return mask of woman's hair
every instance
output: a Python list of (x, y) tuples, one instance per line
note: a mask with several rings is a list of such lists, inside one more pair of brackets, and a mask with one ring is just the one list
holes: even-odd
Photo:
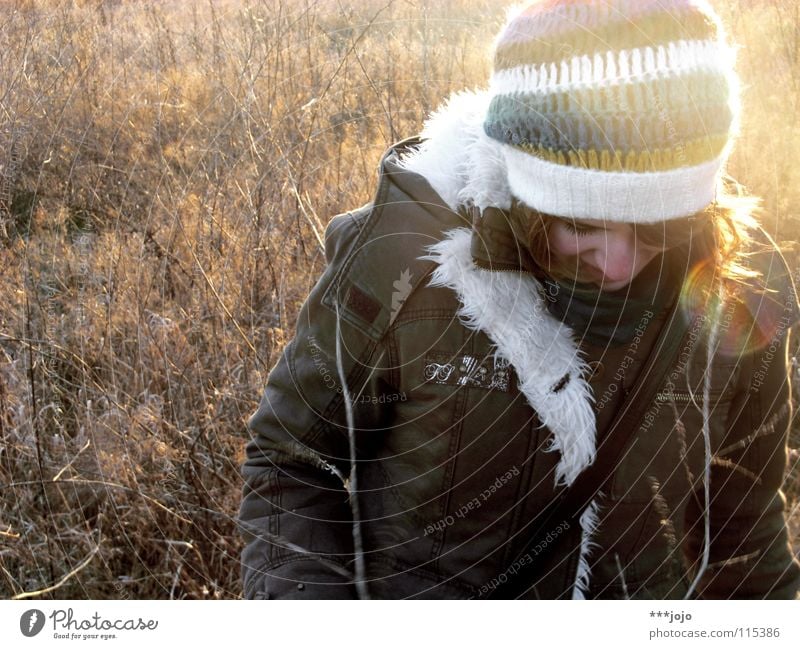
[[(651, 224), (632, 224), (637, 238), (646, 245), (674, 249), (693, 265), (700, 264), (703, 273), (709, 277), (735, 287), (736, 283), (759, 276), (758, 272), (749, 268), (743, 262), (752, 237), (750, 231), (759, 226), (755, 216), (759, 209), (760, 198), (745, 195), (740, 185), (728, 177), (719, 186), (716, 200), (704, 209), (690, 217), (674, 219)], [(528, 250), (537, 267), (553, 278), (570, 281), (574, 280), (575, 265), (561, 266), (550, 256), (549, 233), (551, 225), (561, 218), (515, 204), (510, 214), (519, 222), (513, 225), (524, 233)], [(521, 218), (526, 226), (520, 226)]]

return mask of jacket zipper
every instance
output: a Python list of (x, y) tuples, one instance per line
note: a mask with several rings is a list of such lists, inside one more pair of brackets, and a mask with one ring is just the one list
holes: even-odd
[[(674, 391), (672, 392), (660, 392), (656, 394), (655, 399), (657, 402), (666, 403), (672, 400), (682, 403), (691, 403), (693, 400), (699, 404), (703, 403), (703, 395), (702, 391), (694, 394), (694, 400), (689, 392), (681, 391)], [(714, 397), (718, 397), (723, 393), (719, 390), (713, 390), (709, 396), (713, 399)]]
[(484, 263), (473, 257), (472, 260), (476, 267), (490, 272), (491, 273), (526, 273), (535, 277), (537, 276), (533, 271), (521, 266), (513, 266), (506, 264), (495, 264), (490, 268), (482, 264)]
[(517, 267), (502, 267), (502, 265), (497, 265), (491, 268), (488, 268), (476, 262), (475, 265), (478, 269), (485, 271), (492, 272), (516, 272), (529, 274), (535, 276), (534, 272), (525, 268)]

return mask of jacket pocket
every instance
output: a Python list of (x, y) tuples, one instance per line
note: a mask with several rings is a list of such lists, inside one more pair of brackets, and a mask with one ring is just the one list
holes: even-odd
[(266, 563), (251, 571), (245, 579), (243, 593), (245, 599), (356, 599), (356, 590), (349, 579), (331, 568), (332, 564), (329, 560), (326, 564), (312, 557), (296, 557), (276, 564)]
[(701, 484), (707, 453), (713, 453), (725, 435), (735, 390), (736, 366), (715, 365), (708, 397), (710, 446), (707, 450), (703, 431), (705, 398), (701, 381), (696, 381), (692, 390), (684, 386), (671, 386), (666, 382), (657, 393), (642, 419), (636, 432), (628, 443), (612, 479), (611, 497), (615, 500), (644, 503), (652, 500), (656, 492), (670, 501), (679, 500)]
[(377, 558), (368, 563), (367, 571), (370, 576), (370, 596), (375, 599), (468, 599), (474, 594), (475, 588), (460, 578), (447, 576), (420, 566), (406, 563), (402, 561)]

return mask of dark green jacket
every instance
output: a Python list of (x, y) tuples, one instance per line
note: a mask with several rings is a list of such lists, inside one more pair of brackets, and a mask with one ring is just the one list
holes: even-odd
[[(612, 356), (628, 372), (606, 365), (600, 382), (589, 381), (578, 358), (568, 330), (540, 310), (534, 278), (523, 270), (521, 249), (501, 210), (485, 211), (470, 234), (473, 218), (447, 204), (424, 177), (397, 166), (398, 155), (419, 141), (407, 140), (390, 149), (381, 162), (378, 188), (372, 203), (332, 219), (325, 232), (326, 267), (299, 314), (296, 333), (271, 372), (259, 408), (250, 420), (240, 518), (246, 545), (241, 559), (245, 598), (356, 598), (354, 542), (361, 544), (366, 587), (371, 598), (462, 598), (486, 596), (507, 579), (511, 565), (527, 548), (526, 524), (581, 467), (590, 463), (610, 407), (632, 389), (637, 371), (649, 351), (645, 343)], [(696, 594), (712, 598), (793, 598), (800, 584), (800, 567), (789, 546), (781, 487), (791, 406), (787, 361), (788, 328), (798, 320), (797, 295), (782, 257), (769, 253), (766, 267), (781, 293), (771, 298), (748, 294), (743, 304), (730, 308), (720, 337), (732, 336), (747, 353), (717, 353), (710, 376), (710, 558)], [(553, 554), (524, 595), (533, 598), (683, 598), (703, 552), (704, 454), (702, 406), (708, 330), (701, 328), (680, 360), (645, 414), (616, 470), (609, 490), (595, 499), (592, 526), (551, 529), (542, 542), (558, 544)], [(671, 309), (646, 327), (653, 335), (682, 313)], [(351, 449), (345, 392), (350, 398), (355, 449)], [(463, 276), (462, 294), (446, 283)], [(503, 330), (517, 318), (523, 330)], [(354, 483), (350, 450), (357, 458)], [(357, 488), (351, 501), (344, 483)], [(353, 511), (362, 522), (354, 532)], [(463, 299), (477, 299), (468, 310)]]

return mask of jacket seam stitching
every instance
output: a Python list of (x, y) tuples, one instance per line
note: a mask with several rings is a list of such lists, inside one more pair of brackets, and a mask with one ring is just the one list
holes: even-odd
[[(439, 512), (441, 517), (446, 516), (449, 509), (452, 498), (453, 485), (455, 478), (458, 461), (458, 450), (461, 446), (464, 422), (464, 413), (466, 408), (469, 390), (458, 390), (454, 410), (456, 429), (451, 432), (452, 437), (448, 446), (448, 465), (444, 472), (442, 483), (444, 498), (442, 498), (442, 505)], [(447, 527), (440, 532), (440, 537), (433, 542), (432, 549), (434, 556), (434, 567), (437, 572), (441, 571), (440, 565), (441, 551), (446, 546)], [(462, 332), (462, 349), (468, 348), (474, 354), (475, 342), (474, 336), (469, 335), (464, 339), (465, 332)]]

